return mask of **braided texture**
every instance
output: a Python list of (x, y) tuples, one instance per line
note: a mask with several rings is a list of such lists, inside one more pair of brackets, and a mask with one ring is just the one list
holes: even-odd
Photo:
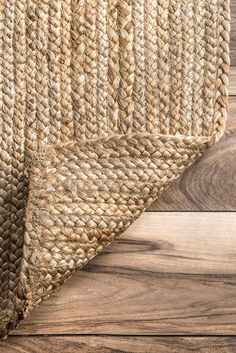
[(0, 336), (6, 337), (31, 310), (65, 282), (75, 270), (80, 269), (132, 223), (182, 171), (223, 135), (226, 120), (228, 90), (230, 13), (229, 0), (0, 0), (0, 255)]

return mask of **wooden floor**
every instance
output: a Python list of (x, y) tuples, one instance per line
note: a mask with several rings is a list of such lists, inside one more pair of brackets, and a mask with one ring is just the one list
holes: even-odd
[(207, 152), (201, 160), (191, 167), (150, 208), (123, 236), (97, 257), (82, 271), (77, 273), (61, 289), (34, 311), (29, 319), (6, 341), (0, 343), (0, 353), (38, 353), (42, 352), (89, 353), (187, 353), (191, 352), (204, 353), (236, 353), (236, 347), (236, 111), (236, 0), (232, 0), (231, 68), (230, 83), (230, 105), (227, 131), (224, 138)]

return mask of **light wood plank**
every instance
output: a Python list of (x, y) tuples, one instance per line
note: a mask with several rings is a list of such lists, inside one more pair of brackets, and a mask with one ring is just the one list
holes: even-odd
[(231, 97), (230, 101), (226, 135), (222, 139), (222, 140), (205, 152), (203, 156), (193, 165), (189, 168), (163, 192), (162, 196), (151, 205), (148, 211), (236, 211), (236, 122), (236, 97)]
[(236, 66), (236, 0), (231, 0), (231, 35), (230, 50), (231, 64), (232, 66)]
[(129, 337), (119, 336), (115, 337), (103, 336), (66, 336), (62, 337), (58, 336), (48, 337), (42, 337), (27, 337), (23, 338), (17, 337), (10, 337), (7, 341), (1, 342), (0, 353), (56, 353), (60, 352), (69, 353), (188, 353), (193, 351), (196, 353), (235, 353), (236, 339), (235, 337), (190, 337), (186, 338), (180, 337)]
[(236, 67), (232, 67), (230, 68), (229, 83), (229, 92), (230, 96), (232, 96), (236, 95)]
[(104, 253), (93, 260), (84, 271), (77, 272), (63, 287), (34, 311), (29, 319), (16, 330), (16, 334), (166, 334), (218, 334), (225, 335), (236, 334), (236, 298), (235, 294), (236, 278), (236, 213), (166, 213), (146, 213), (130, 227), (124, 236), (112, 244)]

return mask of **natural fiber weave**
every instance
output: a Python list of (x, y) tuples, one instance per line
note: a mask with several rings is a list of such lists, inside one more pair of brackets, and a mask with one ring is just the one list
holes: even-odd
[(1, 336), (5, 337), (32, 309), (62, 284), (77, 269), (83, 266), (123, 231), (143, 212), (165, 187), (222, 135), (225, 128), (229, 63), (229, 0), (0, 0), (0, 105), (1, 111), (0, 138), (0, 257), (1, 263), (0, 282), (0, 322)]

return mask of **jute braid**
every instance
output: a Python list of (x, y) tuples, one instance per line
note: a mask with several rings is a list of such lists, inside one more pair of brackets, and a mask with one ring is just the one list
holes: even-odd
[(36, 12), (37, 24), (36, 51), (36, 68), (35, 77), (36, 83), (35, 87), (36, 91), (36, 112), (38, 135), (38, 141), (43, 141), (44, 143), (48, 143), (49, 128), (50, 124), (49, 106), (48, 87), (49, 89), (48, 76), (48, 62), (46, 54), (47, 54), (47, 46), (49, 33), (48, 32), (49, 5), (47, 0), (43, 0), (39, 2), (35, 0), (35, 8)]
[(86, 134), (87, 138), (91, 138), (97, 135), (96, 113), (97, 97), (97, 66), (96, 64), (97, 60), (96, 25), (96, 0), (92, 0), (87, 2), (86, 1), (86, 6), (85, 19), (87, 24), (85, 28), (86, 47), (85, 50), (85, 65), (86, 85), (85, 89), (86, 115)]
[(50, 143), (55, 143), (60, 141), (61, 123), (62, 118), (61, 97), (61, 77), (60, 73), (61, 49), (61, 38), (60, 33), (61, 14), (62, 10), (61, 6), (58, 6), (58, 0), (53, 0), (49, 2), (48, 28), (50, 35), (48, 39), (48, 49), (49, 55), (47, 56), (48, 64), (48, 74), (49, 98), (50, 128)]
[(62, 285), (76, 269), (80, 269), (115, 238), (120, 235), (180, 173), (222, 136), (225, 126), (227, 107), (229, 60), (229, 25), (230, 17), (229, 0), (136, 0), (0, 0), (0, 218), (0, 336), (6, 337), (32, 309)]
[(194, 30), (194, 49), (193, 76), (193, 86), (192, 109), (192, 118), (194, 123), (192, 129), (192, 134), (195, 136), (201, 134), (202, 130), (202, 125), (201, 121), (198, 117), (203, 115), (203, 106), (204, 108), (203, 99), (204, 70), (205, 60), (204, 62), (205, 50), (204, 40), (205, 32), (205, 0), (199, 0), (198, 2), (194, 1), (193, 4), (193, 10), (195, 15)]
[[(3, 46), (3, 38), (4, 20), (4, 14), (3, 9), (4, 11), (4, 6), (3, 2), (0, 2), (0, 49), (2, 54)], [(0, 54), (0, 109), (2, 112), (3, 104), (3, 98), (2, 100), (3, 92), (3, 77), (2, 73), (3, 69), (2, 62), (3, 62), (2, 57)], [(0, 137), (2, 134), (2, 127), (0, 123)]]
[(27, 0), (26, 28), (26, 92), (26, 114), (25, 121), (26, 119), (25, 138), (25, 148), (26, 152), (28, 151), (37, 150), (38, 141), (37, 136), (37, 123), (36, 114), (37, 110), (36, 99), (36, 43), (37, 26), (36, 15), (36, 5), (34, 0)]
[(203, 93), (204, 101), (204, 118), (202, 122), (202, 134), (210, 134), (208, 127), (213, 122), (214, 106), (213, 102), (215, 97), (215, 86), (217, 70), (216, 71), (217, 63), (218, 27), (217, 29), (218, 21), (218, 13), (217, 15), (218, 7), (218, 0), (210, 0), (205, 3), (206, 9), (206, 14), (205, 31), (206, 37), (205, 56), (205, 60), (204, 89)]
[[(17, 323), (22, 316), (23, 308), (22, 298), (18, 290), (20, 279), (21, 261), (23, 250), (24, 223), (23, 219), (25, 207), (24, 158), (24, 129), (25, 97), (21, 90), (25, 91), (24, 70), (24, 63), (25, 29), (24, 25), (25, 1), (14, 7), (14, 2), (7, 2), (2, 9), (6, 21), (4, 26), (1, 46), (2, 52), (2, 75), (3, 79), (2, 111), (2, 118), (1, 145), (3, 152), (1, 155), (1, 166), (3, 169), (3, 175), (1, 175), (1, 188), (0, 197), (2, 210), (1, 215), (0, 241), (1, 251), (1, 257), (0, 292), (1, 298), (0, 302), (1, 310), (0, 316), (1, 324), (0, 334), (4, 336), (6, 331), (14, 329)], [(22, 38), (18, 38), (17, 34), (21, 34)], [(19, 56), (14, 56), (20, 50)], [(22, 26), (18, 32), (18, 25)]]
[(169, 56), (169, 38), (168, 33), (169, 27), (168, 16), (169, 0), (162, 0), (158, 1), (157, 8), (157, 28), (158, 52), (158, 66), (157, 64), (158, 81), (157, 86), (158, 84), (159, 100), (158, 99), (159, 107), (159, 116), (160, 126), (159, 131), (164, 134), (169, 134), (169, 115), (170, 117), (169, 108), (169, 64), (168, 60)]
[(14, 83), (13, 48), (12, 49), (14, 18), (14, 0), (10, 1), (5, 1), (2, 9), (4, 16), (2, 41), (1, 46), (2, 76), (3, 80), (2, 85), (2, 121), (1, 152), (1, 166), (0, 170), (1, 176), (1, 187), (0, 191), (1, 211), (0, 225), (1, 257), (0, 294), (1, 300), (0, 302), (2, 313), (1, 321), (11, 320), (12, 311), (14, 306), (14, 296), (11, 287), (11, 251), (12, 225), (11, 221), (12, 193), (12, 154), (13, 132), (14, 100)]
[(77, 1), (79, 0), (73, 0), (71, 5), (72, 11), (72, 30), (71, 34), (72, 38), (72, 60), (71, 64), (72, 68), (72, 91), (73, 115), (75, 134), (75, 138), (79, 138), (86, 139), (86, 119), (85, 96), (85, 66), (84, 68), (85, 55), (85, 0)]
[(119, 63), (120, 81), (118, 97), (119, 109), (118, 125), (120, 133), (128, 133), (132, 131), (133, 115), (134, 106), (132, 98), (133, 93), (134, 71), (133, 37), (132, 9), (132, 0), (120, 0), (117, 5), (118, 9), (118, 22), (119, 44)]
[(160, 132), (160, 126), (157, 127), (158, 122), (156, 118), (158, 110), (158, 87), (159, 85), (157, 79), (157, 53), (158, 49), (157, 40), (157, 22), (158, 20), (156, 15), (157, 13), (157, 1), (149, 0), (145, 2), (145, 23), (144, 27), (145, 39), (146, 77), (145, 76), (146, 86), (145, 94), (146, 108), (145, 106), (146, 114), (146, 128), (149, 132), (153, 131)]
[(229, 84), (230, 57), (229, 53), (230, 29), (230, 0), (225, 1), (223, 0), (219, 0), (218, 6), (220, 6), (219, 15), (219, 19), (218, 23), (220, 36), (219, 42), (218, 53), (218, 73), (217, 71), (218, 78), (216, 81), (216, 94), (215, 115), (213, 121), (212, 132), (213, 138), (213, 142), (217, 141), (222, 135), (225, 128), (227, 117), (228, 98), (229, 90), (228, 88)]
[(108, 72), (108, 62), (109, 48), (107, 30), (107, 16), (106, 18), (108, 2), (107, 0), (97, 0), (97, 15), (96, 25), (97, 29), (96, 33), (97, 49), (97, 102), (98, 100), (96, 117), (98, 129), (98, 136), (106, 135), (108, 131), (107, 112), (107, 94)]
[(118, 0), (108, 0), (108, 34), (109, 46), (108, 69), (108, 97), (107, 95), (108, 102), (108, 106), (107, 110), (109, 131), (116, 133), (118, 130), (118, 116), (119, 112), (118, 103), (118, 91), (120, 78), (119, 75), (119, 44), (118, 25), (117, 20), (118, 16), (118, 12), (117, 8)]
[(74, 137), (74, 125), (73, 116), (72, 103), (71, 90), (72, 92), (71, 83), (71, 16), (72, 12), (71, 5), (71, 0), (62, 0), (61, 3), (61, 14), (62, 12), (61, 21), (61, 83), (61, 112), (62, 116), (61, 123), (61, 140), (66, 141)]
[(134, 107), (133, 118), (133, 132), (144, 132), (146, 127), (145, 117), (146, 115), (146, 104), (145, 95), (146, 91), (145, 76), (145, 64), (146, 66), (145, 57), (145, 37), (144, 28), (145, 8), (143, 0), (133, 0), (133, 10), (132, 17), (134, 24), (134, 51), (135, 69), (134, 73), (133, 96)]
[(181, 72), (182, 84), (180, 96), (181, 98), (181, 109), (180, 113), (181, 119), (185, 119), (185, 122), (181, 122), (181, 125), (188, 135), (192, 136), (192, 125), (194, 125), (194, 120), (192, 123), (192, 96), (193, 84), (192, 73), (193, 65), (194, 43), (194, 31), (193, 20), (192, 16), (188, 16), (188, 14), (193, 13), (192, 1), (186, 0), (182, 0), (182, 43), (183, 47), (181, 64), (182, 62), (182, 68)]
[(181, 93), (182, 73), (181, 69), (182, 65), (182, 32), (178, 29), (181, 28), (181, 17), (182, 13), (181, 8), (181, 3), (174, 0), (170, 0), (169, 9), (170, 7), (169, 16), (169, 34), (170, 40), (169, 53), (170, 63), (174, 62), (176, 64), (170, 66), (170, 90), (169, 95), (170, 103), (169, 101), (170, 117), (170, 134), (175, 135), (179, 130), (181, 126), (181, 118), (180, 111), (181, 99), (180, 101)]
[(25, 77), (26, 49), (25, 23), (26, 7), (26, 0), (23, 0), (15, 5), (15, 11), (13, 43), (14, 54), (13, 58), (14, 62), (14, 76), (15, 96), (14, 113), (13, 126), (12, 161), (12, 178), (11, 182), (12, 188), (11, 215), (11, 280), (12, 284), (11, 288), (17, 296), (17, 289), (19, 282), (19, 276), (22, 256), (24, 235), (24, 217), (27, 191), (26, 186), (25, 164), (24, 143), (25, 120), (26, 106), (26, 82)]

